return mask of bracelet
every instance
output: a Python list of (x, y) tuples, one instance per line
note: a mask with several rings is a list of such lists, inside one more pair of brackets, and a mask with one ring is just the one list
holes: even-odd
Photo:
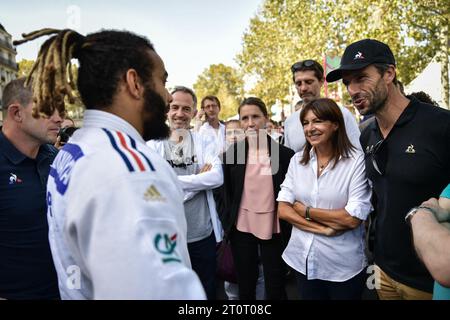
[(305, 219), (308, 221), (312, 221), (312, 220), (310, 216), (310, 211), (311, 207), (309, 206), (307, 206), (305, 212)]
[(422, 209), (427, 210), (431, 212), (436, 219), (437, 215), (437, 214), (434, 209), (431, 208), (426, 206), (419, 206), (418, 209)]
[(435, 218), (435, 214), (434, 210), (428, 207), (422, 206), (418, 206), (420, 207), (415, 207), (410, 210), (405, 217), (405, 222), (411, 225), (411, 221), (412, 217), (416, 214), (418, 210), (422, 209), (427, 210), (432, 213)]

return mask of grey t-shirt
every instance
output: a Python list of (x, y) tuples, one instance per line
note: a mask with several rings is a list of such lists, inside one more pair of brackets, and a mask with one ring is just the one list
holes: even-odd
[[(190, 243), (202, 240), (210, 236), (213, 230), (206, 194), (206, 191), (200, 191), (191, 199), (184, 203), (185, 214), (187, 223), (187, 242)], [(178, 176), (197, 174), (201, 169), (198, 164), (194, 143), (191, 134), (183, 142), (177, 143), (167, 140), (164, 141), (164, 156)]]

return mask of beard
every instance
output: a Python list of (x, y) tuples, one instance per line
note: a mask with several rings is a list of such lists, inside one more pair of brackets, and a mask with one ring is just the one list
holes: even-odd
[(375, 88), (372, 93), (372, 99), (370, 99), (369, 104), (368, 111), (367, 109), (366, 115), (369, 115), (374, 114), (382, 110), (385, 106), (387, 101), (388, 95), (386, 88), (382, 85), (382, 79), (380, 79), (377, 83)]
[(167, 105), (162, 97), (155, 91), (151, 87), (146, 87), (144, 95), (144, 109), (143, 113), (144, 125), (143, 138), (145, 141), (152, 140), (160, 140), (168, 138), (170, 134), (170, 130), (166, 123), (167, 118), (166, 114), (167, 110)]

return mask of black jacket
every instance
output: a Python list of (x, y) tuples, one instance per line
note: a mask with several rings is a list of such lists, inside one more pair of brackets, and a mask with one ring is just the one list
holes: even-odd
[[(224, 183), (222, 187), (216, 190), (215, 194), (218, 212), (226, 237), (232, 228), (236, 223), (242, 196), (244, 184), (248, 149), (248, 142), (245, 140), (232, 145), (222, 156), (224, 177)], [(272, 178), (274, 193), (274, 202), (280, 190), (280, 186), (283, 182), (289, 166), (290, 160), (293, 156), (295, 152), (288, 148), (279, 144), (274, 140), (267, 136), (269, 155), (271, 159), (272, 173)], [(289, 240), (291, 226), (284, 221), (280, 221), (283, 237), (285, 240)], [(277, 202), (274, 207), (277, 208)]]

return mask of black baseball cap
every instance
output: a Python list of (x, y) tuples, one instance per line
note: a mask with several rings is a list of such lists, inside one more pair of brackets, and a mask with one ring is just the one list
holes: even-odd
[(364, 39), (350, 44), (345, 50), (341, 60), (340, 66), (339, 68), (328, 73), (326, 77), (327, 82), (333, 82), (342, 78), (342, 71), (363, 69), (364, 68), (371, 64), (377, 63), (381, 63), (393, 65), (396, 65), (394, 56), (389, 46), (382, 42), (372, 39)]

